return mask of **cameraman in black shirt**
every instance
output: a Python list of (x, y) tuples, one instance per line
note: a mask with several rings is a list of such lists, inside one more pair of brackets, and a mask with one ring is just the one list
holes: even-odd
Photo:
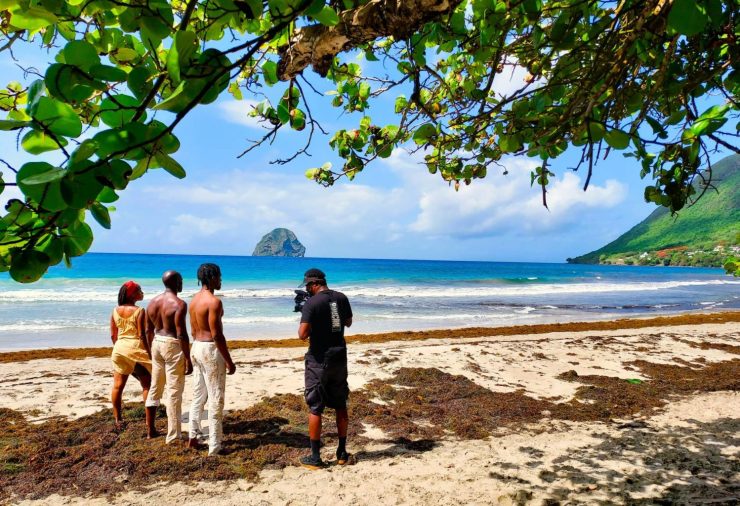
[(324, 272), (318, 269), (309, 269), (304, 275), (304, 285), (311, 296), (304, 305), (298, 335), (301, 340), (309, 339), (309, 349), (305, 356), (305, 398), (309, 408), (309, 434), (312, 454), (301, 459), (302, 466), (312, 469), (319, 469), (327, 465), (320, 457), (320, 440), (322, 424), (322, 414), (325, 406), (336, 410), (336, 420), (339, 443), (336, 453), (338, 464), (343, 465), (349, 461), (349, 455), (346, 450), (346, 440), (348, 423), (347, 400), (349, 392), (347, 380), (347, 352), (344, 337), (344, 327), (350, 327), (352, 323), (352, 311), (347, 297), (342, 293), (328, 289)]

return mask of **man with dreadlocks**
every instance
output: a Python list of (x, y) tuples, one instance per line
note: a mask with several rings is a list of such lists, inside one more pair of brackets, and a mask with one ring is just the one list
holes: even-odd
[(217, 264), (205, 263), (198, 268), (197, 277), (202, 289), (193, 297), (189, 311), (193, 341), (191, 349), (191, 358), (193, 366), (193, 399), (190, 411), (190, 434), (189, 447), (198, 448), (202, 434), (200, 422), (204, 405), (208, 402), (209, 439), (209, 455), (218, 455), (221, 449), (225, 383), (225, 375), (234, 375), (236, 367), (231, 358), (222, 327), (223, 308), (222, 301), (214, 295), (215, 290), (221, 289), (221, 272)]

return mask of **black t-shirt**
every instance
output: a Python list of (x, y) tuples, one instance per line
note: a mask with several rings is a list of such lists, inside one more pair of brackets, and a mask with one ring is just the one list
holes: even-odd
[(332, 290), (326, 289), (311, 297), (305, 304), (302, 311), (301, 323), (307, 323), (311, 324), (309, 351), (314, 357), (321, 361), (326, 350), (331, 347), (345, 347), (344, 330), (347, 320), (353, 316), (350, 304), (347, 298), (343, 293)]

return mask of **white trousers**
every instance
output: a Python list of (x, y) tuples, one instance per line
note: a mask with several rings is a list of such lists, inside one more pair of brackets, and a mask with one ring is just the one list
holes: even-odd
[(223, 419), (226, 366), (224, 359), (213, 342), (207, 342), (193, 341), (191, 348), (191, 358), (193, 365), (193, 399), (190, 411), (190, 439), (202, 437), (201, 422), (203, 409), (207, 400), (208, 406), (209, 440), (209, 455), (213, 455), (219, 452), (223, 437)]
[(166, 439), (166, 444), (181, 438), (181, 431), (182, 400), (185, 380), (185, 372), (186, 368), (185, 359), (180, 340), (167, 336), (156, 336), (152, 344), (152, 384), (145, 405), (149, 407), (158, 407), (166, 386), (167, 399), (165, 403), (168, 421), (168, 429)]

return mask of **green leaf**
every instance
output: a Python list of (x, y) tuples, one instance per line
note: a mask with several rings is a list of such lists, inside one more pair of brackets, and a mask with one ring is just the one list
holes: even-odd
[(97, 174), (97, 180), (106, 186), (114, 189), (121, 190), (126, 188), (130, 179), (132, 178), (133, 171), (130, 165), (126, 162), (122, 160), (112, 160), (108, 165), (103, 167)]
[(694, 0), (674, 0), (668, 15), (668, 27), (677, 33), (689, 36), (695, 35), (701, 33), (708, 21), (708, 17), (705, 9), (701, 2)]
[(630, 142), (630, 135), (620, 130), (611, 130), (605, 134), (604, 138), (609, 146), (616, 149), (624, 149), (628, 147)]
[(127, 80), (128, 74), (123, 70), (117, 67), (106, 65), (102, 65), (98, 64), (91, 67), (89, 71), (94, 78), (109, 82), (123, 82)]
[(11, 26), (19, 29), (36, 30), (58, 22), (58, 19), (56, 15), (46, 10), (36, 6), (32, 6), (24, 8), (19, 5), (11, 12), (10, 23)]
[[(252, 15), (251, 19), (258, 19), (262, 17), (263, 4), (261, 0), (244, 0), (250, 10)], [(234, 4), (239, 4), (236, 0)]]
[(591, 121), (593, 122), (588, 122), (588, 126), (590, 134), (590, 140), (595, 143), (600, 141), (604, 138), (605, 132), (604, 126), (600, 123)]
[(728, 118), (698, 118), (691, 126), (689, 130), (693, 136), (709, 135), (719, 129), (727, 122)]
[(32, 185), (48, 183), (48, 182), (60, 180), (67, 172), (66, 170), (58, 167), (50, 167), (48, 171), (39, 173), (25, 177), (22, 181), (20, 179), (17, 181), (22, 182), (26, 185)]
[(53, 151), (59, 149), (67, 144), (67, 140), (62, 137), (54, 138), (44, 132), (36, 130), (32, 130), (23, 137), (21, 144), (24, 150), (31, 154), (36, 155), (49, 151)]
[(81, 102), (89, 98), (96, 89), (107, 89), (106, 85), (101, 82), (95, 81), (85, 74), (78, 68), (72, 65), (60, 64), (52, 64), (47, 70), (45, 76), (45, 84), (50, 95), (63, 101), (72, 103)]
[(396, 114), (400, 113), (408, 106), (408, 102), (405, 96), (403, 95), (399, 95), (396, 99), (394, 109)]
[(88, 251), (93, 241), (93, 234), (91, 228), (86, 223), (77, 221), (72, 223), (63, 233), (64, 253), (69, 257), (73, 257), (80, 256)]
[(295, 130), (300, 131), (304, 129), (306, 124), (306, 119), (305, 114), (302, 110), (298, 109), (293, 109), (290, 113), (290, 126)]
[(36, 249), (41, 252), (47, 255), (49, 259), (49, 265), (56, 265), (62, 260), (64, 251), (63, 250), (63, 243), (60, 238), (53, 234), (49, 234), (38, 242)]
[(155, 154), (155, 158), (159, 165), (172, 175), (180, 179), (184, 178), (187, 175), (184, 169), (178, 162), (168, 155), (160, 152)]
[(167, 69), (171, 79), (175, 85), (179, 84), (181, 77), (181, 69), (190, 59), (197, 48), (196, 36), (194, 32), (186, 31), (179, 31), (175, 34), (173, 43), (168, 53), (166, 63)]
[(82, 123), (75, 111), (70, 105), (48, 97), (40, 97), (34, 119), (44, 124), (52, 133), (60, 136), (73, 137), (79, 137), (82, 131)]
[(723, 105), (716, 105), (711, 107), (699, 116), (698, 120), (711, 119), (719, 119), (724, 117), (726, 113), (730, 108), (730, 104), (725, 104)]
[(31, 123), (27, 121), (5, 120), (0, 120), (0, 131), (7, 131), (19, 129), (29, 126)]
[(229, 84), (228, 91), (236, 100), (241, 100), (243, 99), (243, 95), (240, 87), (238, 82), (234, 81)]
[(126, 95), (112, 95), (101, 103), (100, 112), (101, 110), (100, 118), (105, 124), (113, 128), (118, 128), (126, 126), (130, 122), (136, 113), (136, 109), (140, 104), (136, 98)]
[(320, 169), (316, 168), (312, 168), (314, 169), (307, 169), (305, 173), (305, 177), (308, 179), (315, 179), (318, 174), (320, 173)]
[(111, 229), (111, 222), (110, 215), (108, 210), (105, 206), (98, 202), (96, 202), (89, 209), (94, 219), (103, 227), (107, 229)]
[(265, 83), (271, 86), (278, 82), (277, 71), (277, 63), (273, 61), (267, 60), (262, 66), (263, 74)]
[(147, 67), (141, 66), (137, 66), (129, 72), (127, 82), (129, 89), (137, 98), (141, 99), (145, 98), (153, 86), (151, 81), (152, 73)]
[(72, 154), (72, 162), (79, 162), (88, 159), (97, 151), (98, 147), (97, 142), (93, 139), (85, 139)]
[(100, 158), (104, 158), (109, 156), (113, 153), (121, 150), (134, 143), (135, 141), (129, 133), (129, 132), (124, 129), (112, 129), (101, 131), (93, 137), (97, 144), (96, 154)]
[(61, 194), (59, 181), (55, 180), (45, 184), (27, 184), (25, 181), (35, 175), (46, 174), (55, 170), (60, 170), (48, 163), (44, 162), (30, 162), (23, 165), (16, 176), (19, 188), (25, 195), (29, 197), (49, 211), (58, 211), (67, 208)]
[(415, 143), (419, 145), (427, 143), (429, 139), (437, 134), (437, 129), (435, 125), (431, 123), (426, 123), (418, 128), (413, 135), (413, 139)]
[(369, 84), (365, 82), (362, 82), (359, 87), (359, 90), (358, 95), (361, 99), (366, 100), (370, 97), (371, 88)]
[(146, 173), (149, 168), (153, 168), (155, 164), (154, 160), (148, 158), (144, 158), (139, 160), (134, 168), (132, 173), (129, 179), (132, 181), (137, 179), (141, 177)]
[(64, 60), (66, 64), (76, 66), (88, 72), (94, 65), (100, 65), (100, 59), (94, 46), (88, 42), (83, 40), (75, 40), (66, 44), (63, 50)]
[(194, 98), (195, 93), (193, 88), (188, 86), (189, 82), (182, 81), (172, 93), (164, 100), (155, 105), (152, 109), (157, 110), (166, 110), (172, 112), (177, 113), (185, 109), (187, 106)]
[(522, 143), (518, 135), (502, 135), (499, 139), (499, 147), (503, 153), (511, 153), (519, 151), (522, 147)]
[(102, 203), (112, 203), (118, 200), (119, 197), (112, 188), (108, 187), (104, 187), (101, 191), (97, 197), (97, 200)]
[(26, 111), (28, 115), (33, 116), (36, 112), (39, 102), (43, 95), (44, 85), (44, 80), (38, 79), (33, 82), (29, 87), (27, 97), (27, 102)]
[(336, 26), (339, 22), (339, 17), (336, 12), (332, 7), (326, 5), (321, 9), (322, 10), (313, 16), (318, 22), (326, 26)]
[(130, 63), (139, 58), (139, 55), (137, 51), (133, 49), (125, 47), (120, 47), (110, 54), (116, 59), (114, 60), (123, 63)]
[(16, 281), (20, 283), (30, 283), (36, 281), (41, 278), (48, 269), (49, 265), (49, 257), (44, 253), (33, 249), (23, 251), (19, 254), (13, 255), (10, 268), (10, 276)]
[[(60, 188), (61, 194), (67, 206), (74, 209), (85, 209), (93, 202), (101, 190), (103, 185), (97, 178), (94, 172), (90, 171), (82, 173), (68, 173), (60, 182)], [(82, 166), (89, 166), (91, 162), (88, 162)]]
[(278, 118), (282, 124), (287, 124), (290, 120), (290, 112), (288, 108), (287, 100), (281, 100), (278, 105), (277, 112)]

